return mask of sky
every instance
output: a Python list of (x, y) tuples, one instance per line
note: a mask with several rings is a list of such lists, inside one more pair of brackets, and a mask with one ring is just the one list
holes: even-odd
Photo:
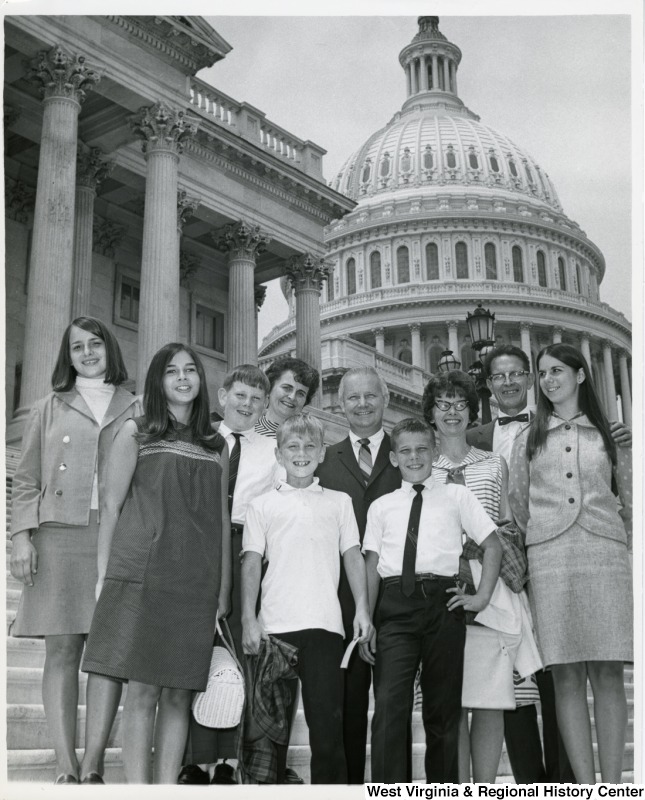
[[(440, 16), (440, 31), (463, 51), (458, 74), (459, 97), (487, 124), (505, 134), (533, 156), (553, 181), (565, 213), (579, 224), (606, 257), (606, 272), (600, 298), (631, 319), (632, 222), (632, 138), (631, 17), (627, 14), (561, 15), (562, 9), (586, 6), (564, 1), (557, 16)], [(411, 41), (418, 29), (416, 16), (221, 16), (206, 17), (233, 48), (226, 58), (198, 76), (237, 100), (249, 102), (264, 112), (268, 118), (301, 139), (311, 139), (328, 151), (323, 161), (324, 180), (331, 181), (345, 161), (371, 134), (385, 125), (405, 100), (405, 74), (398, 61), (399, 51)], [(260, 338), (286, 317), (286, 305), (276, 285), (272, 285), (259, 318)], [(435, 13), (435, 2), (415, 12)]]

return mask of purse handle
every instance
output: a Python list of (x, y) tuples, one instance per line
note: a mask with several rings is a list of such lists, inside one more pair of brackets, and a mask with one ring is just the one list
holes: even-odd
[(243, 674), (243, 669), (236, 653), (234, 645), (234, 641), (228, 624), (225, 618), (221, 620), (226, 630), (226, 633), (230, 640), (230, 644), (220, 624), (220, 618), (216, 618), (216, 631), (219, 635), (221, 640), (223, 643), (225, 648), (232, 657), (240, 670)]

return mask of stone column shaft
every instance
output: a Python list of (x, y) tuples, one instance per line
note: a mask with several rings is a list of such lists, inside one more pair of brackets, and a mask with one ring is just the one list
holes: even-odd
[(412, 93), (414, 94), (418, 93), (419, 89), (418, 77), (417, 66), (417, 60), (413, 59), (410, 63), (411, 68), (412, 86)]
[(610, 421), (614, 421), (618, 419), (618, 412), (616, 396), (616, 391), (614, 379), (613, 365), (611, 345), (608, 341), (603, 344), (603, 354), (605, 377), (607, 396), (607, 414)]
[(632, 408), (630, 384), (628, 371), (627, 356), (623, 351), (619, 356), (619, 362), (621, 389), (621, 393), (623, 412), (623, 419), (626, 424), (632, 425)]
[(422, 55), (420, 58), (420, 91), (428, 91), (428, 78), (427, 71), (426, 56)]
[(590, 369), (592, 368), (592, 359), (590, 347), (590, 342), (588, 337), (583, 335), (580, 340), (580, 348), (585, 358)]
[[(521, 341), (521, 348), (527, 356), (532, 370), (532, 352), (531, 345), (530, 326), (527, 324), (520, 325)], [(535, 385), (528, 389), (527, 398), (527, 404), (534, 405), (536, 401), (535, 392)]]
[(552, 334), (552, 341), (555, 345), (555, 343), (561, 343), (562, 339), (563, 329), (558, 327), (554, 327)]
[(420, 368), (424, 368), (423, 358), (421, 344), (421, 339), (420, 326), (417, 322), (409, 326), (411, 335), (411, 339), (412, 361), (413, 365)]
[(456, 95), (458, 95), (457, 82), (457, 64), (454, 62), (452, 62), (452, 82), (453, 90)]
[(448, 349), (452, 351), (459, 362), (461, 360), (458, 341), (458, 324), (456, 321), (448, 322)]
[(438, 67), (438, 57), (435, 53), (432, 56), (432, 89), (439, 89), (439, 85), (438, 74), (439, 76)]
[(75, 190), (78, 116), (86, 87), (99, 81), (99, 75), (87, 68), (82, 57), (71, 57), (58, 47), (42, 53), (32, 63), (29, 78), (40, 83), (44, 104), (30, 265), (29, 295), (27, 303), (20, 408), (28, 407), (51, 390), (50, 376), (57, 357), (61, 337), (71, 318), (72, 300)]
[(408, 63), (405, 68), (406, 80), (406, 88), (408, 98), (412, 94), (411, 71), (411, 63)]
[(385, 334), (383, 328), (377, 328), (372, 331), (375, 337), (375, 348), (378, 353), (384, 354), (385, 350)]
[(450, 91), (449, 70), (449, 62), (448, 58), (444, 55), (443, 62), (444, 85), (444, 89), (447, 93)]

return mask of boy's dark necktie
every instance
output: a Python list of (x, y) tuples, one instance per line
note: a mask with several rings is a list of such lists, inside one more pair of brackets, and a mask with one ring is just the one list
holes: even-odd
[(240, 441), (242, 434), (240, 433), (232, 433), (231, 435), (235, 438), (235, 442), (229, 456), (228, 498), (229, 516), (232, 512), (233, 498), (238, 472), (241, 452), (241, 446)]
[(418, 535), (422, 505), (423, 500), (422, 493), (424, 488), (424, 484), (414, 484), (413, 488), (416, 493), (412, 503), (408, 525), (404, 550), (401, 580), (401, 588), (404, 595), (409, 597), (413, 594), (415, 586), (415, 574)]

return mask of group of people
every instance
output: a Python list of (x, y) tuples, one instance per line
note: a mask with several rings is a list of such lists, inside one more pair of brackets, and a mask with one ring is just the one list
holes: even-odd
[[(416, 681), (420, 687), (426, 744), (425, 771), (429, 783), (494, 782), (504, 739), (516, 782), (596, 782), (586, 681), (593, 691), (601, 780), (620, 783), (628, 720), (622, 665), (632, 660), (632, 597), (628, 534), (631, 509), (631, 433), (624, 425), (606, 421), (584, 356), (569, 344), (552, 344), (536, 356), (539, 387), (536, 413), (526, 407), (534, 376), (527, 356), (515, 346), (499, 346), (486, 359), (487, 381), (500, 409), (495, 422), (478, 426), (478, 396), (470, 376), (458, 371), (432, 376), (423, 394), (422, 418), (401, 420), (388, 435), (382, 428), (389, 388), (374, 368), (350, 368), (339, 381), (338, 400), (350, 431), (343, 441), (327, 446), (319, 418), (302, 412), (320, 386), (318, 372), (297, 358), (281, 357), (265, 371), (243, 364), (229, 371), (217, 395), (222, 415), (212, 413), (203, 366), (193, 348), (177, 342), (162, 347), (150, 361), (142, 401), (121, 388), (128, 375), (114, 334), (100, 320), (80, 316), (65, 331), (52, 378), (53, 393), (35, 403), (25, 429), (21, 459), (13, 482), (11, 571), (24, 585), (12, 635), (45, 637), (43, 701), (56, 756), (57, 783), (103, 783), (104, 755), (126, 682), (121, 728), (123, 765), (128, 783), (302, 783), (288, 763), (288, 740), (301, 702), (309, 731), (312, 784), (364, 783), (371, 683), (375, 698), (371, 735), (371, 781), (388, 783), (412, 781), (412, 714)], [(260, 670), (271, 662), (269, 691), (281, 691), (273, 727), (280, 732), (269, 744), (245, 741), (245, 730), (204, 728), (190, 714), (194, 694), (206, 688), (217, 618), (225, 620), (256, 697)], [(80, 669), (88, 673), (85, 748), (80, 765), (75, 751)], [(536, 700), (541, 700), (544, 748), (537, 724)], [(358, 644), (345, 667), (340, 666), (349, 644)]]

